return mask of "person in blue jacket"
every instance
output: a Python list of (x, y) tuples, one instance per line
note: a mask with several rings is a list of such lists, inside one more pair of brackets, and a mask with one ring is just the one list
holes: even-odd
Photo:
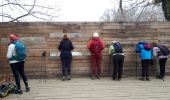
[(138, 52), (137, 51), (135, 52), (139, 53), (140, 59), (141, 59), (142, 69), (142, 77), (138, 79), (143, 80), (147, 79), (145, 80), (150, 81), (149, 74), (149, 62), (151, 61), (152, 57), (152, 47), (148, 47), (151, 49), (146, 49), (144, 45), (146, 44), (150, 45), (148, 43), (144, 41), (140, 41), (138, 44), (136, 49), (138, 49)]
[[(71, 51), (74, 49), (73, 45), (71, 41), (67, 36), (67, 34), (65, 34), (62, 41), (60, 43), (58, 47), (59, 51), (61, 52), (60, 57), (62, 64), (62, 76), (63, 74), (62, 78), (63, 82), (66, 78), (69, 80), (71, 80), (71, 75), (70, 77), (71, 69), (72, 55)], [(66, 71), (67, 73), (67, 78), (66, 75)]]

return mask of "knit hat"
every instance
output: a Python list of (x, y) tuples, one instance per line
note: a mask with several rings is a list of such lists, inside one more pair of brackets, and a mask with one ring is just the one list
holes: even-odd
[(10, 39), (14, 41), (19, 39), (19, 37), (18, 36), (14, 34), (10, 34), (9, 37)]
[(96, 31), (94, 34), (93, 32), (93, 37), (99, 37), (99, 35)]

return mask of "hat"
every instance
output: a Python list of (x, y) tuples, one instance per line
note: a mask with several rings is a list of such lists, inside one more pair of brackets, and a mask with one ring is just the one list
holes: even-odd
[(14, 34), (10, 34), (9, 37), (10, 39), (14, 41), (19, 39), (19, 37), (18, 36)]
[(93, 37), (99, 37), (99, 35), (96, 31), (94, 34), (93, 32)]

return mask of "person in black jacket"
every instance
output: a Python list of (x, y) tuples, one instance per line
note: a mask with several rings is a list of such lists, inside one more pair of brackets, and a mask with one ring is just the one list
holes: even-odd
[(74, 48), (72, 43), (67, 36), (67, 34), (65, 34), (62, 41), (60, 43), (58, 47), (58, 48), (60, 51), (61, 52), (60, 57), (62, 64), (62, 76), (63, 74), (62, 78), (63, 82), (66, 78), (66, 71), (67, 73), (67, 79), (70, 80), (71, 80), (70, 71), (71, 73), (71, 67), (72, 57), (72, 53), (71, 52)]

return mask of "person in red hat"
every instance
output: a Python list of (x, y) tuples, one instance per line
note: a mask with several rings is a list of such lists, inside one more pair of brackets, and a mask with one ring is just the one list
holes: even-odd
[(23, 57), (17, 57), (17, 51), (16, 47), (17, 48), (19, 49), (20, 45), (22, 46), (23, 50), (25, 50), (25, 46), (20, 40), (19, 42), (19, 38), (18, 35), (14, 34), (10, 34), (9, 37), (10, 42), (9, 42), (7, 54), (7, 58), (9, 63), (14, 76), (17, 87), (17, 89), (16, 93), (18, 94), (22, 94), (22, 92), (20, 82), (20, 76), (21, 76), (24, 82), (26, 88), (26, 92), (29, 92), (30, 90), (29, 86), (28, 85), (28, 81), (24, 71), (24, 66), (25, 58), (24, 54)]

